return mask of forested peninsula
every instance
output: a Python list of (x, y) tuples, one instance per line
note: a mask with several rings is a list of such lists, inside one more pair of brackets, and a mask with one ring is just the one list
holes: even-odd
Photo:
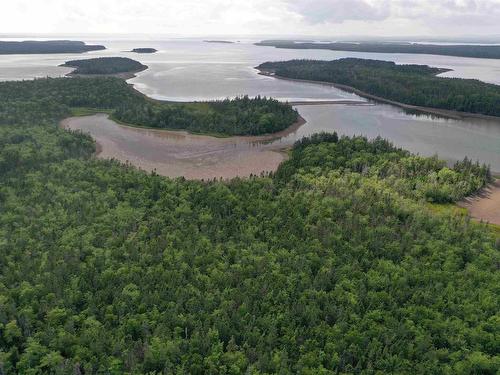
[(107, 112), (117, 121), (137, 126), (190, 131), (196, 133), (220, 135), (256, 135), (272, 133), (286, 129), (298, 120), (298, 113), (289, 105), (270, 98), (258, 97), (254, 98), (244, 97), (207, 102), (184, 103), (162, 102), (145, 97), (122, 79), (113, 77), (74, 77), (70, 78), (50, 78), (16, 82), (0, 82), (0, 124), (45, 124), (60, 120), (73, 114), (90, 113), (98, 111)]
[(98, 58), (68, 61), (60, 66), (76, 68), (70, 75), (112, 75), (124, 73), (136, 73), (147, 69), (149, 67), (129, 58), (119, 57), (102, 57)]
[(88, 45), (80, 41), (57, 40), (55, 41), (0, 41), (0, 55), (5, 54), (46, 54), (69, 53), (82, 53), (90, 51), (102, 50), (107, 49), (101, 45)]
[(500, 45), (482, 45), (466, 44), (462, 45), (452, 44), (449, 45), (437, 44), (405, 43), (387, 42), (361, 42), (357, 43), (343, 42), (322, 43), (294, 41), (288, 40), (266, 40), (255, 44), (261, 46), (269, 46), (278, 48), (293, 49), (323, 49), (339, 51), (359, 52), (380, 53), (395, 53), (418, 54), (423, 54), (479, 58), (500, 59)]
[(343, 89), (352, 90), (359, 94), (372, 98), (391, 101), (395, 104), (400, 103), (411, 106), (492, 116), (500, 116), (500, 86), (486, 83), (478, 80), (440, 77), (435, 75), (447, 70), (421, 65), (398, 65), (392, 62), (350, 58), (329, 61), (305, 60), (294, 60), (282, 62), (266, 62), (257, 67), (262, 73), (285, 78), (331, 83)]

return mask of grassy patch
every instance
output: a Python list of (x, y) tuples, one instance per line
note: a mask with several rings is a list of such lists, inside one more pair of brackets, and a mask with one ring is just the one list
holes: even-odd
[(431, 212), (435, 214), (446, 215), (462, 216), (466, 216), (468, 212), (466, 208), (460, 207), (455, 204), (451, 203), (447, 204), (427, 203), (427, 207)]
[[(451, 204), (443, 204), (427, 203), (426, 205), (429, 210), (433, 213), (442, 216), (460, 216), (464, 217), (468, 215), (468, 210), (455, 204), (449, 203)], [(491, 230), (495, 237), (500, 237), (500, 225), (482, 222)], [(479, 220), (473, 219), (473, 222), (480, 224)]]
[(101, 113), (112, 114), (113, 110), (109, 109), (86, 108), (78, 108), (74, 107), (76, 108), (71, 108), (71, 115), (75, 117), (87, 116), (92, 115), (99, 113)]

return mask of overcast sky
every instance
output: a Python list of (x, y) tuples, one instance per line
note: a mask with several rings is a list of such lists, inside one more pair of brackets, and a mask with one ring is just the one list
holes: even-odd
[(171, 34), (195, 36), (200, 35), (238, 35), (249, 34), (346, 36), (351, 35), (396, 36), (425, 35), (432, 36), (493, 35), (500, 35), (500, 0), (83, 0), (79, 1), (65, 0), (0, 0), (0, 33), (120, 33)]

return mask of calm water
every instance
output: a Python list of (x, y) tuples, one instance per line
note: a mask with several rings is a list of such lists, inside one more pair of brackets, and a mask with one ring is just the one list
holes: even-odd
[(108, 119), (106, 115), (98, 115), (66, 119), (62, 123), (63, 127), (90, 133), (98, 144), (98, 156), (104, 158), (113, 158), (124, 162), (128, 162), (144, 170), (150, 171), (154, 170), (159, 174), (171, 177), (183, 176), (190, 179), (232, 178), (238, 176), (258, 175), (265, 171), (274, 171), (284, 159), (285, 155), (279, 151), (282, 146), (272, 144), (271, 138), (265, 137), (241, 137), (219, 138), (189, 134), (185, 132), (143, 129), (120, 125)]
[(480, 119), (469, 119), (463, 120), (441, 119), (426, 115), (410, 115), (399, 109), (388, 105), (377, 104), (373, 105), (353, 106), (341, 105), (321, 106), (317, 108), (310, 106), (299, 107), (299, 111), (308, 122), (305, 126), (297, 131), (293, 138), (298, 138), (309, 133), (336, 130), (339, 134), (352, 135), (364, 135), (372, 139), (379, 135), (390, 140), (395, 144), (413, 152), (428, 156), (438, 154), (440, 158), (453, 162), (462, 159), (466, 156), (475, 160), (480, 160), (491, 165), (493, 171), (500, 172), (500, 122), (496, 121)]
[(275, 170), (284, 158), (282, 150), (304, 136), (322, 131), (337, 132), (341, 134), (354, 135), (381, 136), (392, 139), (395, 143), (411, 151), (427, 155), (434, 155), (438, 149), (441, 157), (451, 162), (462, 159), (464, 155), (481, 160), (491, 160), (493, 166), (500, 165), (500, 123), (484, 120), (475, 121), (437, 120), (429, 116), (411, 116), (388, 105), (340, 105), (296, 106), (307, 122), (296, 130), (273, 136), (217, 138), (205, 136), (193, 135), (182, 132), (142, 129), (122, 126), (108, 119), (106, 115), (99, 115), (69, 119), (62, 123), (65, 127), (90, 133), (97, 141), (100, 147), (100, 157), (112, 158), (131, 163), (145, 170), (155, 170), (159, 173), (171, 177), (183, 176), (187, 178), (209, 179), (216, 177), (231, 178)]
[[(425, 55), (356, 53), (316, 50), (289, 50), (254, 46), (251, 40), (233, 44), (215, 44), (194, 40), (179, 39), (164, 41), (88, 41), (86, 42), (106, 44), (108, 50), (79, 55), (26, 55), (0, 56), (0, 80), (29, 79), (36, 77), (65, 75), (70, 69), (56, 66), (70, 59), (103, 56), (126, 56), (140, 61), (150, 67), (129, 82), (142, 92), (157, 99), (185, 101), (215, 99), (247, 94), (271, 96), (283, 100), (363, 100), (356, 96), (331, 87), (280, 80), (258, 75), (253, 67), (263, 62), (298, 58), (321, 59), (333, 59), (351, 56), (395, 61), (399, 63), (416, 63), (452, 69), (446, 76), (480, 79), (487, 82), (500, 84), (500, 60), (478, 59)], [(441, 157), (451, 161), (467, 156), (490, 164), (495, 171), (500, 171), (500, 122), (475, 119), (463, 121), (437, 119), (426, 116), (407, 115), (399, 109), (385, 105), (352, 106), (346, 105), (323, 105), (319, 106), (300, 106), (299, 111), (308, 122), (296, 132), (273, 143), (273, 147), (290, 145), (297, 138), (319, 130), (336, 131), (342, 134), (361, 134), (371, 137), (380, 135), (409, 150), (425, 155), (437, 154)], [(123, 52), (135, 47), (154, 47), (160, 51), (154, 54), (138, 54)], [(214, 158), (215, 162), (222, 162), (220, 158)], [(135, 151), (140, 146), (136, 142)]]

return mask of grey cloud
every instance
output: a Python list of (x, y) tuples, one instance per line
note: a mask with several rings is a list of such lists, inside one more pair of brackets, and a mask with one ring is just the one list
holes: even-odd
[(447, 23), (455, 21), (462, 22), (469, 17), (471, 21), (466, 23), (478, 22), (479, 27), (481, 23), (481, 17), (484, 17), (485, 22), (489, 23), (495, 18), (500, 16), (500, 0), (284, 0), (290, 10), (302, 17), (304, 21), (310, 24), (339, 23), (352, 20), (365, 21), (382, 21), (392, 18), (408, 19), (416, 22), (420, 21), (426, 25), (428, 20), (435, 22), (440, 19)]
[(500, 0), (445, 0), (441, 1), (421, 0), (399, 0), (391, 3), (392, 9), (392, 15), (395, 17), (411, 19), (426, 25), (430, 29), (443, 32), (450, 32), (474, 34), (481, 32), (485, 32), (487, 28), (493, 28), (492, 31), (497, 33), (499, 31), (500, 9)]
[(378, 21), (383, 20), (390, 16), (389, 7), (385, 6), (386, 1), (382, 1), (376, 6), (372, 5), (364, 0), (286, 0), (290, 10), (299, 14), (308, 22), (313, 24), (326, 23), (340, 23), (351, 20), (374, 21)]

